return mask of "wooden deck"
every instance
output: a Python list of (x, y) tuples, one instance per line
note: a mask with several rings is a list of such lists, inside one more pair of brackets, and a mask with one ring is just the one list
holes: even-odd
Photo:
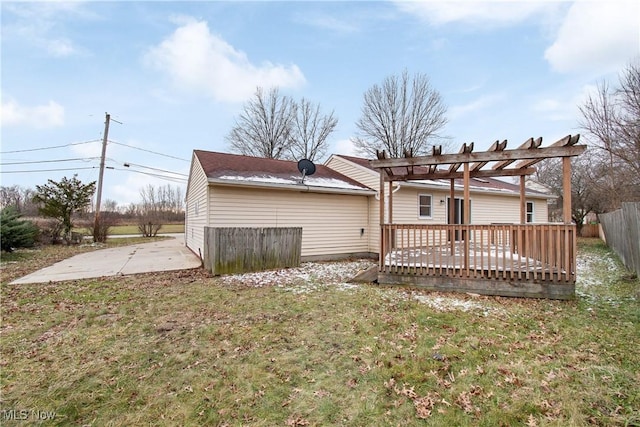
[(562, 224), (513, 225), (509, 224), (477, 225), (414, 225), (384, 224), (381, 236), (384, 249), (384, 257), (380, 257), (378, 282), (389, 284), (409, 284), (435, 290), (470, 292), (493, 295), (563, 299), (573, 298), (575, 290), (575, 226)]

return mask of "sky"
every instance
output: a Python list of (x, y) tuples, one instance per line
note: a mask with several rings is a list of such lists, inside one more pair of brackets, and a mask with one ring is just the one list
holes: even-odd
[(230, 152), (225, 138), (257, 87), (278, 87), (281, 94), (319, 104), (323, 113), (333, 112), (340, 122), (329, 140), (331, 153), (355, 155), (350, 139), (354, 137), (365, 91), (390, 75), (425, 73), (447, 107), (447, 124), (443, 130), (454, 152), (465, 142), (475, 142), (475, 151), (486, 149), (496, 140), (509, 140), (508, 148), (515, 148), (530, 137), (543, 137), (543, 147), (569, 134), (579, 133), (580, 106), (601, 81), (614, 85), (625, 67), (640, 56), (640, 2), (608, 1), (519, 2), (438, 1), (418, 2), (376, 1), (285, 1), (229, 2), (199, 1), (1, 2), (1, 60), (0, 185), (30, 187), (76, 174), (83, 183), (98, 180), (105, 113), (111, 114), (101, 201), (115, 200), (120, 207), (141, 201), (140, 189), (147, 186), (179, 186), (185, 191), (193, 149)]

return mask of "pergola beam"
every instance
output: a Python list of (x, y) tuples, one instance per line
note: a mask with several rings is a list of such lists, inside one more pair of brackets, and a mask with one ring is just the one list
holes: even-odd
[[(464, 143), (462, 147), (460, 148), (459, 153), (460, 154), (467, 153), (471, 153), (473, 150), (474, 146), (474, 142), (469, 143), (471, 144)], [(452, 173), (457, 171), (461, 165), (461, 163), (452, 163), (449, 169), (449, 172)]]
[[(504, 151), (507, 145), (507, 141), (506, 139), (502, 142), (498, 141), (500, 140), (495, 141), (492, 145), (487, 151), (490, 152), (500, 151)], [(471, 165), (471, 172), (478, 171), (488, 163), (489, 162), (478, 162)]]
[[(446, 154), (438, 156), (422, 156), (410, 158), (398, 158), (378, 160), (371, 160), (370, 163), (373, 168), (384, 168), (387, 170), (394, 167), (421, 166), (439, 165), (461, 163), (484, 162), (511, 160), (518, 160), (541, 159), (560, 157), (572, 157), (580, 155), (586, 148), (584, 145), (576, 146), (552, 147), (547, 147), (535, 149), (519, 149), (489, 152)], [(495, 171), (496, 173), (492, 176), (501, 176), (502, 171)]]
[[(570, 135), (554, 143), (549, 147), (564, 147), (575, 146), (579, 140), (580, 135), (579, 134), (572, 136)], [(530, 160), (523, 160), (517, 163), (517, 164), (513, 166), (517, 168), (522, 167), (529, 167), (545, 159), (532, 159)]]

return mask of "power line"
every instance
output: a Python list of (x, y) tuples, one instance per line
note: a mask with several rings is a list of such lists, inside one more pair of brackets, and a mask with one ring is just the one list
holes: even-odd
[(187, 181), (186, 179), (173, 177), (169, 177), (165, 175), (154, 174), (148, 172), (140, 171), (133, 169), (118, 168), (114, 168), (114, 170), (125, 171), (143, 174), (144, 175), (155, 177), (173, 182), (186, 183)]
[(142, 151), (162, 156), (179, 160), (187, 162), (191, 162), (189, 160), (182, 158), (157, 152), (150, 150), (144, 149), (137, 147), (121, 143), (115, 141), (109, 140), (109, 142), (115, 144)]
[(97, 165), (92, 167), (68, 168), (54, 169), (47, 169), (31, 170), (13, 171), (9, 171), (1, 170), (0, 173), (34, 173), (45, 172), (66, 171), (73, 171), (78, 170), (93, 169), (97, 169)]
[(0, 154), (7, 154), (16, 153), (29, 152), (47, 150), (61, 148), (78, 145), (86, 144), (101, 141), (98, 139), (94, 140), (87, 141), (72, 143), (61, 145), (55, 146), (45, 147), (30, 149), (20, 150), (4, 151), (0, 152)]
[[(130, 165), (152, 170), (181, 176), (186, 177), (188, 177), (188, 175), (171, 171), (166, 170), (147, 166), (141, 165), (135, 163), (129, 162), (122, 162), (125, 167), (127, 167)], [(110, 159), (108, 160), (117, 161), (114, 159)]]
[(26, 161), (12, 162), (0, 163), (0, 165), (4, 166), (9, 165), (30, 164), (51, 163), (59, 162), (80, 161), (86, 161), (98, 159), (100, 157), (89, 157), (87, 158), (78, 158), (64, 159), (48, 160)]

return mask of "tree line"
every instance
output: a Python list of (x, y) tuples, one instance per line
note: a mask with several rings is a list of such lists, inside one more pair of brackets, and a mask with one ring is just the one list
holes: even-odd
[[(636, 60), (627, 66), (620, 74), (615, 85), (605, 81), (599, 82), (595, 93), (589, 95), (584, 103), (579, 106), (581, 118), (578, 124), (588, 144), (587, 151), (582, 155), (572, 159), (572, 220), (580, 226), (589, 212), (599, 214), (619, 209), (623, 202), (640, 202), (640, 62)], [(552, 190), (558, 197), (558, 206), (562, 206), (562, 169), (559, 159), (549, 159), (539, 165), (534, 178)]]
[(2, 250), (9, 251), (17, 247), (30, 247), (38, 241), (45, 243), (73, 243), (77, 239), (72, 230), (77, 226), (89, 228), (95, 242), (105, 242), (109, 229), (121, 222), (136, 222), (141, 235), (155, 237), (164, 222), (184, 222), (184, 198), (182, 190), (179, 186), (155, 186), (150, 184), (140, 190), (141, 202), (119, 207), (115, 201), (107, 200), (102, 205), (101, 213), (94, 218), (91, 206), (92, 198), (95, 192), (96, 182), (82, 183), (75, 174), (72, 178), (63, 177), (60, 181), (49, 180), (46, 184), (38, 185), (33, 189), (16, 186), (0, 186), (0, 194)]

